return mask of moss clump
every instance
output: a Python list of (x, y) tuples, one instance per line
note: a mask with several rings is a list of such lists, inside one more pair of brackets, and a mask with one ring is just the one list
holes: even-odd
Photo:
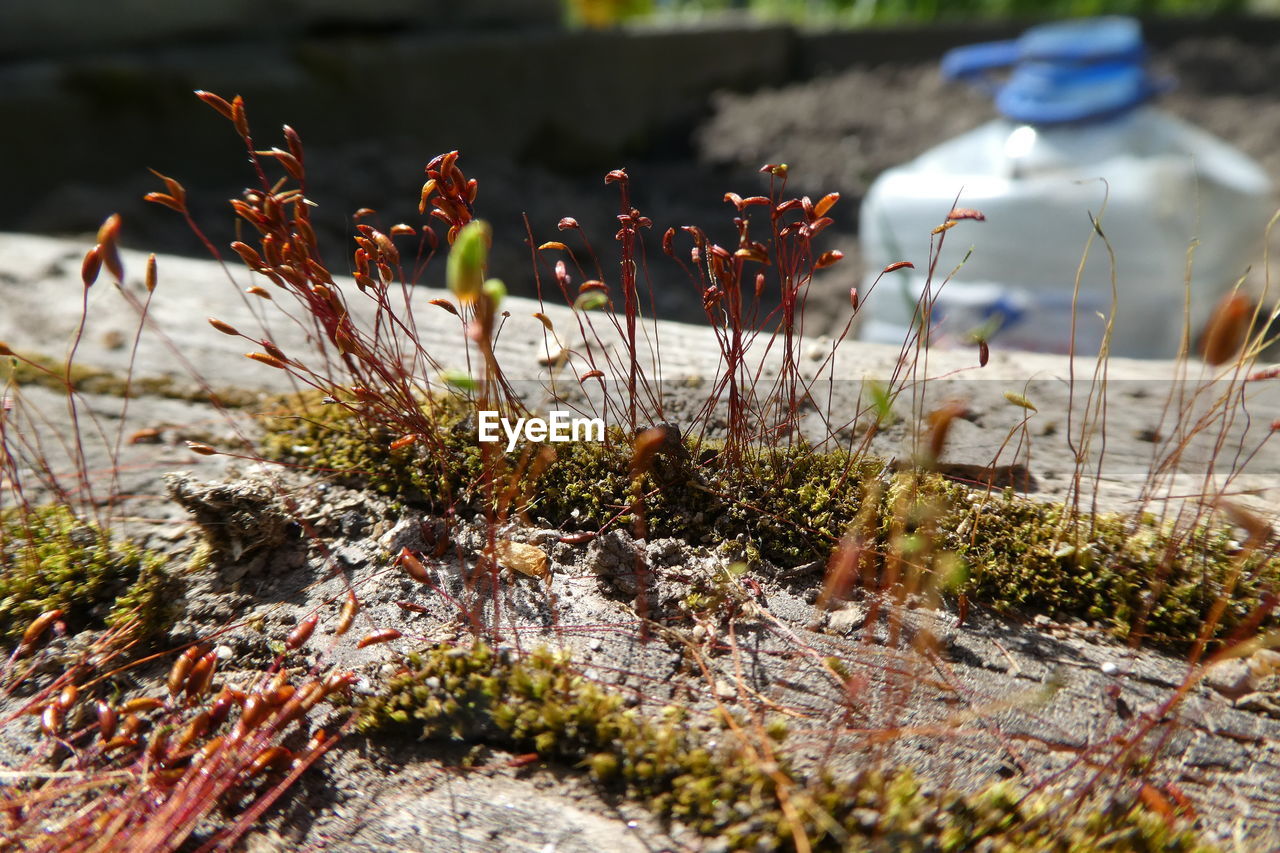
[(442, 508), (459, 504), (474, 504), (474, 494), (484, 469), (481, 453), (474, 440), (474, 422), (470, 428), (471, 441), (463, 440), (464, 410), (450, 398), (422, 402), (422, 422), (432, 424), (430, 453), (415, 443), (396, 450), (393, 445), (404, 433), (392, 431), (375, 418), (358, 416), (354, 410), (364, 402), (344, 399), (340, 402), (313, 391), (274, 399), (263, 419), (266, 428), (261, 444), (262, 454), (269, 458), (314, 466), (343, 482), (416, 503)]
[[(747, 453), (729, 465), (713, 446), (685, 444), (657, 458), (637, 483), (645, 523), (652, 536), (747, 543), (756, 556), (785, 567), (827, 558), (848, 530), (859, 533), (864, 543), (856, 580), (897, 594), (958, 592), (1001, 613), (1078, 617), (1102, 624), (1118, 636), (1181, 652), (1195, 642), (1220, 599), (1226, 602), (1210, 639), (1225, 637), (1249, 619), (1280, 579), (1280, 560), (1269, 554), (1238, 563), (1229, 552), (1229, 530), (1207, 526), (1184, 532), (1142, 518), (1111, 515), (1076, 517), (1063, 507), (974, 490), (931, 473), (889, 470), (882, 462), (803, 446)], [(487, 495), (507, 496), (509, 510), (561, 527), (594, 530), (607, 523), (629, 527), (638, 489), (630, 477), (632, 444), (616, 432), (607, 443), (556, 444), (554, 461), (543, 467), (527, 464), (536, 449), (520, 445), (513, 454), (486, 459), (477, 444), (474, 418), (456, 401), (433, 412), (440, 425), (433, 445), (398, 451), (389, 449), (394, 438), (341, 406), (312, 407), (296, 418), (278, 419), (266, 441), (266, 453), (324, 468), (350, 471), (372, 487), (439, 509), (497, 514)]]
[[(756, 543), (761, 556), (783, 565), (825, 557), (858, 509), (857, 483), (883, 471), (880, 461), (855, 459), (841, 452), (818, 453), (807, 447), (763, 452), (747, 458), (740, 467), (724, 465), (715, 445), (681, 445), (661, 451), (636, 483), (631, 478), (632, 449), (630, 440), (615, 429), (605, 442), (543, 445), (554, 450), (554, 460), (542, 467), (528, 462), (538, 449), (522, 444), (512, 453), (487, 461), (478, 444), (475, 417), (456, 400), (425, 402), (436, 425), (432, 442), (397, 451), (389, 449), (398, 435), (338, 404), (319, 404), (315, 395), (281, 400), (280, 414), (270, 419), (261, 449), (269, 457), (348, 474), (352, 482), (440, 509), (463, 509), (485, 514), (485, 482), (499, 499), (516, 499), (511, 511), (567, 528), (596, 529), (608, 522), (625, 527), (631, 525), (637, 496), (647, 527), (657, 535), (699, 538), (710, 529), (721, 539), (746, 538)], [(709, 460), (700, 466), (691, 461), (699, 455)]]
[(1007, 498), (969, 503), (967, 509), (951, 508), (939, 524), (949, 531), (945, 539), (972, 569), (968, 587), (975, 597), (1006, 611), (1073, 615), (1104, 625), (1124, 640), (1140, 629), (1144, 641), (1181, 651), (1198, 637), (1217, 601), (1227, 603), (1212, 637), (1224, 637), (1248, 620), (1280, 578), (1280, 562), (1260, 553), (1243, 559), (1231, 553), (1231, 532), (1224, 527), (1203, 525), (1181, 532), (1146, 518), (1108, 514), (1078, 519), (1060, 507)]
[(19, 637), (33, 618), (43, 612), (57, 608), (64, 611), (64, 620), (72, 630), (130, 623), (132, 637), (149, 636), (164, 623), (167, 613), (166, 603), (173, 598), (172, 584), (159, 556), (127, 542), (115, 541), (96, 525), (82, 521), (64, 505), (48, 505), (25, 510), (9, 510), (0, 515), (0, 636), (9, 641)]
[(857, 517), (869, 493), (874, 495), (887, 470), (881, 460), (855, 457), (843, 451), (821, 452), (803, 444), (782, 450), (764, 450), (744, 458), (741, 471), (726, 471), (716, 475), (720, 493), (737, 496), (736, 500), (728, 501), (720, 525), (730, 535), (745, 533), (763, 557), (785, 567), (826, 557)]
[(1109, 514), (1078, 516), (1063, 506), (1029, 501), (1007, 493), (991, 496), (939, 478), (905, 472), (894, 477), (880, 508), (877, 536), (886, 553), (902, 553), (913, 547), (921, 552), (904, 561), (924, 573), (923, 583), (940, 582), (943, 567), (961, 561), (966, 577), (956, 589), (1000, 612), (1019, 614), (1037, 613), (1085, 619), (1105, 627), (1122, 639), (1136, 637), (1156, 646), (1182, 652), (1197, 640), (1220, 600), (1225, 603), (1210, 638), (1226, 637), (1258, 612), (1268, 593), (1280, 580), (1280, 560), (1263, 550), (1246, 557), (1233, 553), (1229, 529), (1207, 523), (1186, 531), (1144, 517)]
[(1205, 849), (1193, 834), (1135, 806), (1083, 809), (1049, 796), (1025, 797), (1004, 783), (971, 795), (948, 791), (925, 794), (908, 770), (885, 774), (869, 771), (850, 781), (802, 778), (765, 742), (782, 740), (786, 733), (773, 726), (759, 739), (740, 734), (728, 747), (708, 746), (679, 710), (669, 706), (656, 722), (625, 706), (619, 693), (580, 676), (566, 656), (540, 649), (518, 659), (478, 642), (470, 648), (438, 646), (421, 655), (410, 655), (405, 672), (390, 679), (384, 691), (366, 702), (357, 719), (361, 731), (411, 731), (429, 738), (461, 739), (536, 751), (543, 757), (582, 768), (610, 791), (644, 802), (660, 816), (679, 821), (705, 836), (721, 836), (735, 849), (795, 849), (804, 838), (814, 850), (966, 850), (980, 844), (991, 851), (1108, 849), (1185, 851)]
[(38, 353), (21, 353), (20, 357), (10, 359), (6, 368), (0, 371), (0, 384), (32, 385), (66, 393), (68, 385), (76, 392), (124, 397), (144, 395), (193, 402), (214, 402), (225, 407), (236, 408), (249, 406), (260, 400), (261, 394), (234, 389), (222, 389), (211, 394), (168, 377), (139, 377), (129, 381), (126, 377), (110, 371), (81, 364), (72, 364), (69, 373), (63, 362)]

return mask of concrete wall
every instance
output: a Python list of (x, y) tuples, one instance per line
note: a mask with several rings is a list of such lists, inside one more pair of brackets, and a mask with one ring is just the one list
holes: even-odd
[(717, 88), (745, 89), (787, 81), (794, 33), (780, 26), (629, 34), (623, 31), (569, 32), (556, 28), (443, 30), (412, 28), (390, 32), (152, 46), (144, 49), (0, 62), (0, 115), (8, 118), (0, 139), (0, 227), (16, 227), (3, 217), (55, 181), (106, 183), (144, 173), (147, 167), (173, 171), (194, 183), (241, 174), (242, 148), (222, 120), (191, 94), (196, 88), (245, 97), (263, 146), (276, 145), (280, 123), (292, 124), (309, 144), (334, 145), (357, 140), (411, 139), (416, 149), (432, 153), (457, 148), (471, 155), (521, 159), (536, 149), (544, 164), (593, 168), (626, 152), (643, 151), (670, 126), (692, 123)]

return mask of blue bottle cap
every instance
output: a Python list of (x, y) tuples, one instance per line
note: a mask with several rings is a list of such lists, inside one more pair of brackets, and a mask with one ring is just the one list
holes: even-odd
[(941, 61), (944, 77), (982, 84), (996, 68), (1013, 68), (1005, 81), (995, 87), (995, 105), (1003, 115), (1016, 121), (1040, 125), (1099, 120), (1126, 113), (1168, 88), (1167, 83), (1152, 78), (1146, 66), (1146, 51), (1138, 22), (1132, 18), (1115, 16), (1048, 24), (1031, 28), (1017, 40), (973, 45), (952, 50)]

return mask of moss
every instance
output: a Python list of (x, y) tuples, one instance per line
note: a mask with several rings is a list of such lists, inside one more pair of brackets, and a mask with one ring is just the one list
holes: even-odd
[[(345, 473), (354, 483), (444, 509), (461, 507), (483, 514), (486, 477), (493, 482), (495, 495), (520, 495), (517, 512), (566, 528), (596, 529), (607, 522), (626, 527), (634, 521), (632, 509), (638, 507), (654, 535), (698, 537), (711, 528), (724, 540), (741, 536), (756, 544), (757, 555), (780, 563), (815, 559), (826, 554), (858, 507), (857, 490), (847, 487), (881, 471), (881, 463), (857, 461), (842, 453), (819, 454), (803, 447), (754, 455), (739, 469), (718, 464), (715, 445), (686, 447), (681, 455), (660, 456), (636, 484), (631, 480), (631, 441), (615, 430), (601, 443), (584, 442), (554, 445), (554, 461), (530, 476), (529, 447), (522, 445), (490, 469), (477, 442), (474, 418), (456, 403), (434, 403), (439, 444), (394, 452), (389, 446), (399, 436), (372, 424), (341, 405), (323, 405), (312, 395), (281, 400), (280, 414), (270, 419), (261, 449), (269, 457)], [(690, 460), (699, 454), (713, 459), (708, 465), (695, 466)]]
[(211, 393), (168, 377), (139, 377), (132, 380), (113, 372), (80, 364), (72, 364), (69, 373), (63, 362), (38, 353), (21, 353), (18, 358), (9, 359), (6, 368), (0, 369), (0, 384), (33, 385), (64, 393), (69, 380), (72, 390), (82, 393), (100, 394), (121, 397), (142, 395), (195, 402), (213, 402), (229, 408), (245, 407), (261, 401), (261, 394), (235, 389), (220, 389)]
[(323, 468), (337, 480), (411, 502), (442, 506), (466, 500), (483, 468), (478, 448), (451, 435), (461, 428), (462, 413), (455, 405), (440, 401), (423, 403), (425, 419), (434, 422), (435, 457), (429, 465), (425, 463), (417, 445), (396, 449), (391, 446), (402, 434), (393, 433), (370, 418), (357, 417), (351, 409), (362, 404), (346, 399), (339, 403), (319, 393), (307, 392), (275, 398), (269, 402), (263, 422), (266, 429), (259, 448), (265, 457)]
[[(740, 579), (749, 572), (749, 563), (739, 561), (716, 567), (705, 573), (694, 573), (689, 577), (694, 589), (685, 596), (682, 607), (686, 612), (699, 618), (717, 621), (759, 612)], [(743, 548), (727, 548), (722, 550), (732, 553)]]
[[(638, 484), (645, 527), (653, 535), (742, 543), (741, 559), (754, 569), (763, 559), (784, 567), (827, 559), (847, 531), (859, 533), (863, 542), (856, 580), (900, 595), (923, 594), (934, 604), (949, 593), (964, 593), (970, 601), (1006, 614), (1075, 617), (1101, 624), (1118, 636), (1181, 652), (1195, 642), (1220, 598), (1226, 603), (1211, 637), (1223, 638), (1248, 621), (1280, 578), (1280, 560), (1255, 556), (1238, 564), (1229, 551), (1230, 531), (1218, 525), (1183, 532), (1145, 518), (1116, 515), (1075, 517), (1063, 507), (1026, 500), (1009, 493), (991, 495), (926, 472), (890, 470), (883, 462), (805, 447), (756, 451), (726, 465), (714, 444), (687, 445), (657, 458)], [(394, 437), (340, 406), (312, 406), (273, 423), (264, 445), (268, 455), (346, 472), (362, 484), (438, 509), (500, 515), (485, 495), (515, 496), (513, 512), (563, 528), (598, 529), (607, 523), (629, 528), (637, 492), (630, 477), (631, 443), (615, 432), (606, 443), (556, 444), (554, 461), (532, 476), (529, 446), (487, 462), (475, 439), (475, 422), (459, 403), (436, 410), (438, 443), (405, 451), (389, 450)]]
[(743, 470), (720, 473), (716, 480), (723, 494), (738, 496), (727, 504), (719, 526), (732, 535), (745, 534), (765, 560), (788, 566), (826, 558), (861, 510), (868, 484), (877, 483), (886, 471), (880, 460), (855, 458), (842, 451), (818, 452), (803, 444), (787, 449), (762, 451), (743, 460)]
[(968, 576), (960, 589), (974, 599), (1002, 612), (1082, 618), (1105, 627), (1123, 640), (1136, 636), (1155, 646), (1182, 651), (1197, 639), (1220, 600), (1226, 604), (1211, 635), (1222, 638), (1251, 620), (1280, 578), (1280, 561), (1261, 552), (1247, 557), (1233, 553), (1230, 529), (1206, 523), (1185, 531), (1147, 517), (1113, 514), (1079, 517), (1060, 505), (1032, 502), (1007, 493), (989, 497), (948, 481), (899, 477), (910, 485), (909, 510), (897, 506), (897, 514), (916, 512), (922, 522), (915, 532), (930, 539), (935, 559), (929, 569), (936, 569), (937, 555), (952, 555), (963, 562)]
[(64, 610), (64, 620), (72, 630), (132, 623), (131, 635), (137, 639), (151, 635), (165, 622), (173, 595), (172, 582), (162, 566), (162, 558), (130, 543), (112, 540), (99, 526), (80, 520), (66, 506), (50, 505), (23, 511), (17, 508), (0, 514), (0, 637), (11, 640), (19, 636), (34, 617), (55, 607)]
[(992, 851), (1111, 849), (1181, 851), (1206, 849), (1192, 833), (1136, 806), (1113, 803), (1084, 808), (1047, 794), (1027, 797), (1005, 782), (973, 794), (923, 790), (907, 769), (885, 774), (870, 770), (849, 781), (803, 777), (762, 741), (783, 741), (786, 729), (771, 725), (760, 740), (747, 735), (723, 738), (730, 746), (714, 746), (687, 723), (685, 712), (669, 705), (655, 721), (626, 706), (620, 693), (579, 675), (567, 656), (541, 649), (518, 658), (479, 642), (469, 648), (439, 646), (409, 658), (404, 672), (391, 678), (380, 694), (366, 701), (356, 720), (362, 732), (411, 732), (429, 739), (454, 739), (536, 751), (540, 756), (583, 769), (608, 791), (643, 802), (659, 816), (681, 822), (705, 837), (721, 836), (735, 849), (796, 849), (800, 837), (814, 850), (964, 850), (979, 844)]

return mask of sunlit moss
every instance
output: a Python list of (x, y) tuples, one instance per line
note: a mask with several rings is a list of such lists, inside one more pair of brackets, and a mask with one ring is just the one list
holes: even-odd
[[(519, 657), (478, 642), (470, 647), (438, 646), (408, 659), (401, 673), (390, 678), (381, 693), (366, 701), (358, 716), (358, 727), (367, 733), (400, 731), (428, 738), (483, 742), (525, 751), (584, 770), (608, 791), (643, 802), (658, 815), (684, 824), (703, 836), (722, 838), (734, 849), (895, 850), (1069, 850), (1193, 851), (1207, 849), (1188, 828), (1136, 806), (1097, 802), (1083, 807), (1047, 793), (1030, 796), (1004, 782), (972, 794), (922, 788), (908, 769), (885, 774), (871, 770), (844, 782), (826, 776), (806, 777), (794, 770), (783, 755), (763, 750), (752, 734), (722, 734), (723, 746), (712, 743), (687, 721), (687, 712), (670, 705), (652, 719), (627, 706), (619, 692), (581, 676), (567, 656), (540, 649)], [(773, 725), (764, 734), (775, 745), (786, 740), (785, 726)]]
[(997, 612), (1086, 619), (1126, 639), (1138, 636), (1150, 644), (1181, 651), (1196, 641), (1220, 598), (1226, 602), (1210, 637), (1226, 637), (1260, 608), (1266, 590), (1280, 579), (1280, 560), (1259, 554), (1239, 562), (1230, 549), (1230, 531), (1217, 525), (1182, 531), (1141, 517), (1112, 514), (1078, 517), (1062, 506), (973, 489), (929, 472), (891, 469), (882, 462), (803, 446), (749, 453), (728, 464), (713, 444), (691, 445), (656, 459), (636, 482), (631, 478), (631, 442), (615, 431), (607, 442), (543, 445), (554, 450), (554, 461), (540, 469), (528, 462), (537, 449), (519, 445), (512, 454), (486, 458), (477, 445), (474, 419), (456, 402), (441, 411), (437, 445), (391, 451), (392, 437), (341, 407), (309, 408), (273, 422), (264, 445), (270, 455), (347, 473), (366, 485), (433, 508), (492, 515), (498, 511), (563, 528), (595, 530), (606, 524), (632, 530), (637, 511), (650, 537), (679, 537), (702, 543), (742, 542), (745, 561), (754, 568), (763, 560), (785, 567), (826, 560), (851, 529), (862, 537), (858, 580), (898, 594), (926, 593), (940, 605), (960, 594)]
[(33, 618), (43, 612), (57, 608), (64, 612), (64, 620), (71, 629), (113, 626), (129, 620), (136, 636), (147, 636), (164, 623), (173, 594), (172, 583), (160, 556), (146, 551), (129, 542), (112, 539), (95, 524), (81, 520), (66, 506), (52, 505), (25, 510), (13, 509), (0, 516), (0, 635), (10, 640), (21, 634)]
[(147, 396), (196, 402), (213, 402), (226, 407), (245, 407), (256, 403), (262, 398), (260, 394), (243, 390), (226, 388), (210, 393), (188, 383), (183, 383), (171, 377), (156, 376), (128, 378), (115, 372), (74, 362), (68, 371), (64, 363), (48, 356), (36, 353), (22, 353), (20, 358), (9, 358), (0, 363), (0, 385), (11, 383), (18, 386), (37, 386), (60, 392), (68, 391), (68, 384), (72, 390), (82, 393), (116, 396)]

